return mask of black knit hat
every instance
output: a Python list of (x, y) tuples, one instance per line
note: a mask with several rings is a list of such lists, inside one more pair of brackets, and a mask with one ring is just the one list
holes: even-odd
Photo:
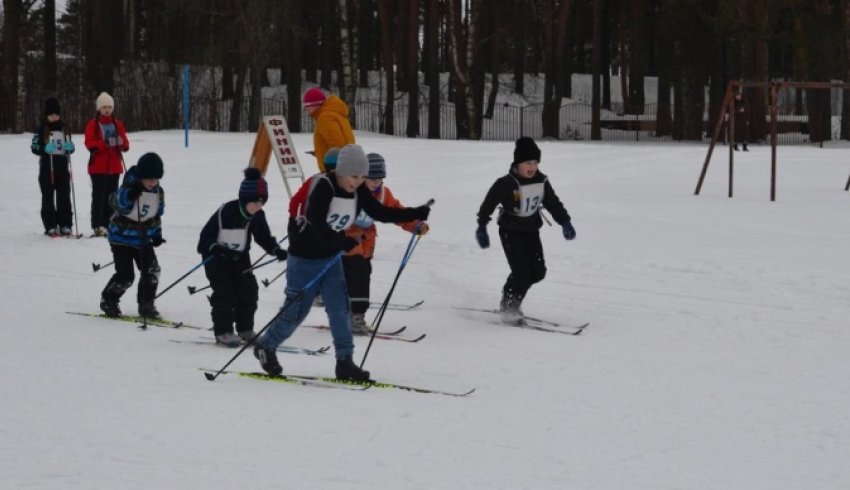
[(46, 100), (44, 108), (44, 115), (46, 116), (52, 114), (57, 114), (57, 115), (61, 114), (61, 107), (59, 101), (55, 97), (51, 97)]
[(268, 199), (268, 189), (267, 182), (263, 178), (258, 168), (250, 167), (245, 169), (244, 173), (245, 177), (240, 186), (239, 191), (239, 201), (244, 205), (253, 202), (262, 201), (264, 204)]
[(163, 163), (160, 157), (155, 153), (149, 152), (140, 157), (137, 164), (139, 178), (144, 179), (162, 179), (164, 172)]
[(541, 159), (541, 151), (532, 138), (528, 137), (520, 137), (516, 142), (513, 157), (513, 163), (514, 165), (531, 160), (536, 160), (539, 162)]

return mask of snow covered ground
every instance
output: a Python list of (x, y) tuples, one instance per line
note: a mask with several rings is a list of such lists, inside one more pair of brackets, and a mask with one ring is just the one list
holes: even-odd
[[(154, 328), (141, 332), (133, 324), (66, 315), (66, 311), (98, 312), (98, 296), (112, 270), (92, 272), (91, 263), (112, 260), (105, 239), (51, 240), (41, 234), (36, 158), (29, 153), (29, 135), (0, 135), (4, 169), (0, 189), (3, 331), (0, 354), (0, 488), (149, 488), (554, 489), (844, 489), (850, 482), (850, 332), (849, 193), (842, 192), (850, 167), (847, 149), (781, 148), (777, 202), (769, 202), (769, 148), (736, 154), (736, 198), (726, 198), (726, 164), (716, 154), (701, 197), (692, 195), (706, 147), (686, 145), (644, 146), (544, 141), (542, 165), (573, 217), (578, 239), (567, 243), (557, 227), (542, 229), (549, 276), (532, 290), (523, 307), (528, 314), (565, 322), (592, 322), (583, 335), (573, 337), (502, 327), (487, 315), (457, 311), (453, 306), (496, 307), (508, 266), (498, 245), (481, 251), (474, 240), (475, 213), (490, 183), (507, 170), (512, 143), (412, 140), (359, 133), (360, 144), (387, 157), (390, 187), (405, 203), (420, 204), (433, 196), (432, 231), (421, 241), (395, 289), (395, 302), (426, 301), (418, 311), (386, 313), (384, 328), (407, 325), (409, 333), (429, 335), (419, 345), (376, 340), (365, 364), (376, 379), (451, 390), (478, 389), (471, 397), (458, 398), (376, 389), (360, 392), (283, 385), (228, 376), (209, 383), (197, 368), (220, 368), (236, 351), (169, 341), (195, 339), (208, 332)], [(165, 245), (158, 250), (166, 286), (201, 260), (194, 250), (199, 230), (221, 202), (235, 198), (254, 135), (192, 133), (190, 149), (183, 149), (181, 132), (132, 133), (128, 164), (147, 151), (158, 151), (165, 161)], [(199, 271), (157, 301), (164, 317), (207, 327), (210, 311), (203, 295), (188, 296), (185, 286), (207, 284)], [(380, 230), (373, 285), (375, 300), (384, 298), (410, 236), (386, 224)], [(333, 356), (279, 355), (287, 372), (332, 375)], [(269, 172), (272, 195), (266, 209), (275, 234), (283, 236), (287, 200), (279, 173)], [(89, 184), (82, 150), (74, 160), (80, 226), (88, 234)], [(282, 301), (282, 283), (261, 290), (258, 329), (273, 316)], [(313, 348), (331, 344), (328, 332), (300, 328), (288, 343)], [(257, 371), (258, 364), (247, 351), (231, 367)], [(121, 303), (125, 312), (135, 313), (135, 285)], [(311, 148), (311, 135), (294, 135), (300, 153)], [(258, 271), (258, 279), (271, 277), (282, 269), (278, 264)], [(324, 312), (315, 310), (307, 323), (325, 323)], [(365, 341), (357, 341), (356, 360), (364, 353)], [(315, 165), (304, 156), (308, 174)]]

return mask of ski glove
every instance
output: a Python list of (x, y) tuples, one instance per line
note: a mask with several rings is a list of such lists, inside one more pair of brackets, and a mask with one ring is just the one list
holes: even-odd
[(424, 205), (414, 208), (417, 214), (415, 218), (422, 221), (427, 221), (430, 211), (430, 206)]
[(569, 221), (567, 221), (562, 224), (562, 229), (563, 235), (566, 240), (573, 240), (576, 236), (576, 231)]
[(44, 148), (44, 152), (47, 154), (54, 154), (56, 151), (56, 146), (55, 142), (51, 141), (51, 142), (47, 143)]
[(486, 227), (480, 226), (476, 229), (475, 236), (477, 241), (479, 245), (482, 249), (486, 249), (490, 246), (490, 242)]
[(163, 236), (157, 235), (153, 237), (152, 236), (151, 243), (153, 247), (158, 247), (167, 242), (166, 241), (166, 240), (161, 237)]
[(276, 247), (274, 251), (272, 253), (276, 258), (277, 256), (278, 261), (282, 261), (286, 260), (288, 256), (287, 252), (279, 247)]
[(69, 154), (73, 154), (75, 150), (75, 145), (70, 141), (66, 141), (64, 144), (64, 148), (66, 153)]
[(138, 200), (140, 196), (144, 189), (144, 184), (139, 180), (133, 182), (128, 185), (127, 196), (129, 200), (134, 202)]

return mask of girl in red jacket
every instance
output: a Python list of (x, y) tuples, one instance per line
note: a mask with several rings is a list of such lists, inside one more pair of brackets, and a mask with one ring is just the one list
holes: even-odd
[(90, 152), (88, 170), (92, 183), (91, 216), (91, 224), (94, 236), (106, 236), (111, 210), (109, 203), (109, 196), (117, 190), (120, 175), (124, 172), (123, 156), (120, 154), (129, 150), (129, 141), (122, 121), (116, 119), (113, 114), (114, 108), (114, 100), (108, 93), (102, 92), (96, 99), (97, 116), (88, 122), (85, 131), (85, 145)]

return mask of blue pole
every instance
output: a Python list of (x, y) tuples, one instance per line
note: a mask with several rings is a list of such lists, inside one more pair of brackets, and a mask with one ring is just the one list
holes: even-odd
[(182, 101), (183, 115), (184, 137), (184, 147), (188, 148), (189, 144), (189, 113), (190, 109), (189, 96), (189, 85), (190, 79), (189, 66), (187, 63), (183, 68), (183, 77), (182, 75), (183, 83)]

